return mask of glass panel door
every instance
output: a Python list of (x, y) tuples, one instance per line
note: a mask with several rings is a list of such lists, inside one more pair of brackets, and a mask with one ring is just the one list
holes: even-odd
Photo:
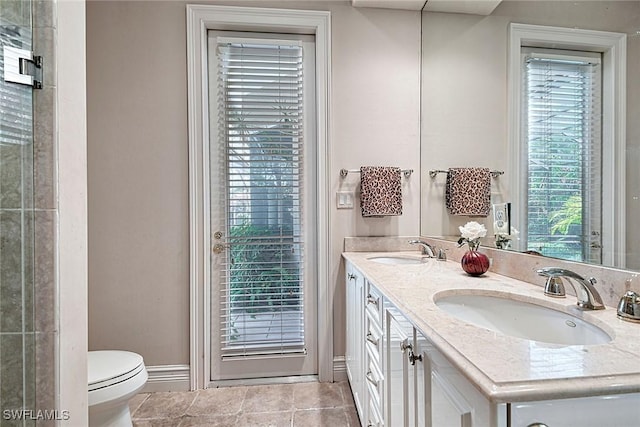
[(212, 256), (211, 260), (212, 362), (212, 380), (240, 378), (316, 374), (315, 349), (315, 295), (313, 246), (314, 200), (309, 197), (314, 187), (313, 141), (307, 137), (307, 98), (311, 96), (305, 59), (312, 55), (312, 41), (283, 35), (211, 32), (209, 39), (210, 67), (210, 102), (212, 129), (210, 143)]
[(0, 6), (0, 89), (0, 386), (0, 402), (2, 402), (3, 418), (13, 425), (36, 425), (29, 415), (35, 410), (35, 362), (34, 287), (33, 278), (34, 274), (33, 179), (34, 154), (33, 143), (33, 91), (32, 87), (4, 81), (5, 69), (11, 67), (10, 58), (4, 56), (5, 47), (24, 50), (28, 52), (32, 51), (32, 1), (1, 1)]

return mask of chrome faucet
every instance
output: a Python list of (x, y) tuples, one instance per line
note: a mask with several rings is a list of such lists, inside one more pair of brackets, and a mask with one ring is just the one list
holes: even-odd
[(599, 310), (605, 308), (600, 295), (594, 286), (596, 279), (592, 278), (586, 279), (572, 271), (560, 268), (548, 267), (537, 270), (537, 273), (548, 278), (545, 287), (544, 291), (546, 295), (557, 297), (561, 297), (565, 296), (564, 287), (560, 278), (564, 277), (568, 279), (568, 283), (572, 286), (576, 294), (578, 306), (584, 309), (591, 310)]
[(431, 258), (435, 258), (435, 247), (430, 244), (424, 241), (420, 240), (409, 240), (408, 243), (411, 244), (416, 244), (421, 246), (422, 255), (426, 255)]

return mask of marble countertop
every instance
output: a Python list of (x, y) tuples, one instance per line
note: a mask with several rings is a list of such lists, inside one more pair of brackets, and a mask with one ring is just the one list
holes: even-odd
[[(402, 252), (346, 252), (342, 255), (348, 260), (406, 316), (488, 399), (495, 403), (540, 400), (640, 392), (640, 324), (618, 320), (614, 306), (596, 311), (578, 311), (575, 297), (568, 295), (566, 299), (557, 299), (544, 296), (542, 287), (489, 272), (479, 278), (466, 275), (457, 262), (430, 259), (420, 264), (388, 265), (375, 262), (367, 259), (376, 256), (397, 256), (421, 258), (418, 251)], [(475, 326), (453, 317), (436, 306), (434, 296), (441, 292), (449, 294), (464, 293), (467, 289), (481, 294), (508, 293), (518, 299), (561, 310), (594, 324), (605, 330), (614, 339), (607, 344), (568, 346), (542, 343), (508, 336)]]

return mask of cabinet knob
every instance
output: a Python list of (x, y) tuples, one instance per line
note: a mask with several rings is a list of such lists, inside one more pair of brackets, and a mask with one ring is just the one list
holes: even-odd
[(355, 274), (351, 273), (348, 274), (348, 279), (351, 280), (356, 280), (357, 278), (357, 276)]
[(367, 297), (367, 302), (368, 304), (372, 304), (378, 306), (379, 300), (378, 298), (374, 298), (371, 294), (368, 294)]
[(416, 361), (422, 361), (423, 359), (421, 354), (417, 355), (412, 351), (414, 350), (410, 349), (409, 352), (408, 358), (411, 365), (415, 365)]
[(373, 373), (371, 371), (367, 371), (366, 375), (365, 373), (365, 378), (372, 384), (376, 387), (378, 387), (379, 384), (377, 380), (373, 377)]
[(526, 427), (549, 427), (546, 424), (542, 423), (536, 423), (538, 422), (530, 424)]
[(371, 332), (368, 332), (366, 335), (366, 340), (373, 344), (373, 345), (377, 346), (379, 342), (378, 339), (375, 338)]

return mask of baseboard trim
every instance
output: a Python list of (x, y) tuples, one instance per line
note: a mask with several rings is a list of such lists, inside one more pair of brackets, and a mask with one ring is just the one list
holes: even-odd
[(146, 367), (149, 377), (147, 383), (141, 392), (158, 392), (181, 391), (186, 391), (190, 390), (190, 370), (189, 365), (159, 365), (155, 366), (148, 366)]
[[(146, 367), (149, 377), (147, 383), (141, 392), (159, 392), (182, 391), (186, 391), (190, 390), (190, 370), (189, 365), (158, 365)], [(333, 376), (334, 381), (347, 381), (346, 365), (344, 356), (335, 356), (333, 360)]]
[(348, 379), (347, 375), (346, 366), (346, 361), (344, 356), (334, 356), (333, 363), (333, 374), (334, 382), (342, 381), (346, 381)]

